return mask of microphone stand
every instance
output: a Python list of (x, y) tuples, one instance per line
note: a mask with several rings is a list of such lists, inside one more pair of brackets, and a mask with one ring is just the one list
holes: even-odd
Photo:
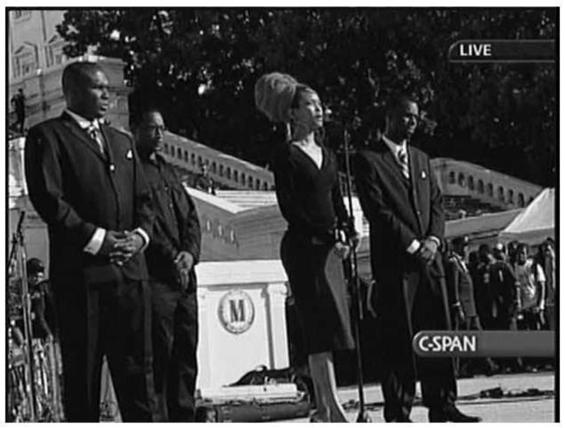
[[(363, 305), (358, 272), (357, 251), (355, 243), (350, 242), (350, 253), (348, 259), (349, 265), (347, 271), (349, 278), (350, 289), (352, 290), (352, 295), (354, 318), (354, 336), (356, 348), (357, 372), (359, 403), (359, 411), (356, 422), (360, 423), (371, 422), (369, 415), (365, 409), (365, 404), (363, 382), (363, 368), (361, 344), (360, 333), (361, 328), (360, 324), (363, 319)], [(351, 181), (352, 176), (350, 166), (350, 152), (349, 150), (350, 136), (345, 126), (343, 139), (346, 170), (346, 185), (350, 224), (354, 225), (354, 213), (353, 209)]]

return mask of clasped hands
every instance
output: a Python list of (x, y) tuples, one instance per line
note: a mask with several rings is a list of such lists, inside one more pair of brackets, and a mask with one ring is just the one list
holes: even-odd
[(431, 265), (435, 258), (438, 248), (438, 243), (432, 238), (428, 237), (420, 242), (420, 246), (416, 254), (417, 257), (421, 260), (427, 265)]
[(144, 240), (140, 234), (134, 231), (114, 231), (108, 230), (106, 233), (100, 252), (101, 255), (105, 255), (109, 257), (111, 262), (119, 266), (121, 266), (141, 250), (144, 244)]

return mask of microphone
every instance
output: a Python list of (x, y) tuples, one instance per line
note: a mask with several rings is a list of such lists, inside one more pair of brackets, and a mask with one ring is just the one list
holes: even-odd
[(361, 125), (361, 119), (358, 114), (355, 113), (349, 121), (346, 116), (341, 119), (337, 117), (332, 109), (326, 107), (323, 112), (324, 122), (330, 124), (354, 130), (358, 129)]
[(328, 107), (324, 109), (323, 114), (324, 122), (327, 123), (331, 123), (335, 122), (335, 119), (333, 115), (333, 111), (329, 108)]

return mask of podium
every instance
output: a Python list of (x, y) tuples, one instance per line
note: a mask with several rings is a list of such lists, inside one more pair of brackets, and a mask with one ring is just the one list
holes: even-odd
[[(280, 260), (246, 260), (242, 261), (204, 262), (196, 266), (198, 288), (199, 334), (197, 353), (198, 363), (197, 388), (198, 394), (202, 397), (223, 395), (222, 387), (238, 380), (242, 375), (262, 364), (271, 369), (285, 368), (289, 366), (289, 359), (285, 313), (285, 302), (287, 295), (287, 278)], [(103, 368), (101, 395), (101, 420), (110, 421), (120, 421), (120, 416), (106, 363)]]
[(207, 262), (197, 265), (198, 298), (199, 308), (199, 334), (198, 355), (199, 371), (197, 381), (197, 389), (203, 388), (208, 390), (227, 385), (239, 379), (242, 375), (260, 365), (275, 369), (288, 367), (289, 360), (285, 314), (285, 301), (287, 294), (286, 275), (280, 260), (250, 260), (246, 261)]

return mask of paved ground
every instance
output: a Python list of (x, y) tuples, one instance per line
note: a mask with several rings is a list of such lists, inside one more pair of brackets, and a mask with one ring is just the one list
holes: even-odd
[[(465, 413), (482, 417), (484, 422), (555, 422), (555, 398), (554, 394), (555, 380), (554, 373), (550, 372), (543, 373), (529, 374), (497, 375), (490, 377), (479, 376), (458, 381), (458, 390), (459, 396), (458, 407)], [(366, 402), (372, 422), (383, 422), (382, 409), (383, 399), (379, 385), (368, 385), (364, 388)], [(348, 410), (349, 421), (354, 422), (357, 416), (357, 410), (354, 406), (358, 399), (357, 388), (340, 388), (339, 393), (341, 401)], [(479, 398), (479, 392), (499, 387), (506, 393), (512, 393), (515, 397), (493, 398)], [(427, 422), (427, 409), (420, 405), (415, 405), (410, 418), (415, 422)], [(529, 389), (536, 389), (543, 393), (537, 395), (536, 391), (532, 390), (533, 396), (516, 397), (520, 393), (525, 393)], [(293, 423), (300, 422), (309, 422), (306, 418), (281, 421)], [(417, 400), (419, 397), (419, 387), (417, 387)]]
[[(481, 376), (458, 380), (458, 406), (465, 414), (480, 416), (484, 422), (555, 422), (555, 377), (552, 371), (533, 374), (498, 375), (490, 377)], [(383, 423), (383, 399), (380, 385), (366, 385), (364, 389), (365, 393), (366, 407), (373, 423)], [(358, 413), (357, 404), (358, 397), (357, 387), (339, 388), (339, 396), (346, 409), (350, 422), (355, 422)], [(417, 403), (412, 410), (411, 419), (415, 422), (428, 422), (427, 409), (418, 403), (420, 396), (420, 388), (417, 384)], [(505, 394), (504, 398), (480, 398), (480, 392), (500, 387)], [(278, 423), (303, 423), (308, 422), (308, 418), (300, 418), (276, 421)], [(103, 419), (107, 421), (120, 421), (116, 406), (113, 406), (115, 413)], [(525, 393), (531, 388), (532, 396), (517, 396)]]

